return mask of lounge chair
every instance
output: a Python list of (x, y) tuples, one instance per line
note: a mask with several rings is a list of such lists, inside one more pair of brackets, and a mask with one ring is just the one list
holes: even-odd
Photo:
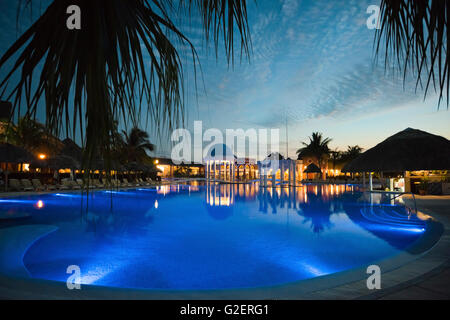
[(33, 186), (36, 191), (45, 191), (46, 189), (47, 188), (43, 185), (41, 183), (39, 179), (32, 179), (31, 181)]
[(19, 191), (23, 191), (23, 187), (20, 183), (19, 180), (15, 179), (9, 179), (8, 182), (8, 187), (9, 189)]
[(100, 182), (99, 179), (93, 179), (91, 182), (92, 184), (98, 188), (103, 188), (106, 186)]
[(121, 183), (120, 180), (116, 179), (115, 179), (111, 181), (112, 186), (117, 188), (121, 187)]
[(69, 179), (64, 179), (60, 182), (62, 182), (62, 186), (61, 184), (60, 189), (64, 189), (68, 190), (73, 189), (73, 185), (72, 185), (71, 181), (67, 180)]
[(35, 189), (30, 181), (31, 180), (25, 179), (21, 179), (21, 183), (23, 187), (24, 191), (34, 191)]
[(122, 186), (125, 187), (133, 187), (134, 185), (128, 182), (127, 178), (123, 178), (123, 181)]
[(72, 180), (68, 180), (70, 185), (72, 186), (72, 189), (76, 190), (80, 190), (81, 188), (81, 186), (76, 182)]
[[(76, 179), (76, 183), (82, 188), (88, 187), (87, 186), (87, 184), (81, 179)], [(89, 189), (94, 189), (95, 187), (94, 185), (90, 184), (89, 185)]]
[(146, 182), (141, 178), (139, 178), (138, 181), (142, 186), (149, 186), (152, 185), (148, 182)]
[(56, 185), (57, 189), (62, 190), (71, 190), (71, 187), (69, 185), (62, 183), (64, 184), (58, 185)]

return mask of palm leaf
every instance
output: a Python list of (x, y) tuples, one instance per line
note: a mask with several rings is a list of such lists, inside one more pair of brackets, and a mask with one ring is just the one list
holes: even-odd
[[(385, 66), (395, 65), (403, 72), (403, 78), (405, 82), (408, 72), (412, 71), (416, 78), (416, 88), (424, 88), (424, 98), (426, 98), (431, 84), (439, 96), (439, 105), (446, 96), (447, 109), (449, 104), (449, 67), (448, 58), (450, 49), (449, 42), (448, 18), (450, 7), (450, 0), (416, 0), (412, 1), (402, 0), (382, 0), (380, 10), (380, 28), (375, 35), (376, 57), (380, 56), (384, 50)], [(392, 56), (395, 61), (390, 61)]]
[[(170, 18), (170, 12), (173, 8), (172, 2), (164, 0), (59, 0), (53, 2), (39, 18), (7, 51), (0, 59), (0, 68), (14, 58), (14, 63), (0, 83), (1, 98), (12, 99), (14, 112), (20, 114), (20, 106), (24, 103), (28, 114), (35, 116), (40, 106), (45, 103), (46, 126), (58, 137), (63, 130), (67, 136), (81, 134), (84, 146), (83, 167), (87, 166), (101, 151), (106, 159), (111, 156), (111, 136), (116, 133), (115, 121), (121, 119), (125, 123), (137, 124), (144, 112), (157, 127), (171, 129), (181, 123), (184, 117), (183, 94), (183, 66), (175, 44), (180, 43), (190, 49), (195, 66), (198, 62), (194, 46), (179, 30)], [(227, 61), (234, 61), (234, 32), (239, 32), (242, 52), (248, 55), (250, 46), (245, 1), (233, 0), (206, 1), (194, 0), (182, 0), (179, 7), (190, 15), (194, 9), (200, 12), (206, 39), (212, 39), (217, 52), (220, 38), (224, 40)], [(66, 26), (66, 8), (70, 5), (79, 5), (82, 13), (82, 30), (68, 30)], [(20, 74), (19, 81), (13, 82), (13, 74)], [(26, 0), (27, 5), (32, 1)]]

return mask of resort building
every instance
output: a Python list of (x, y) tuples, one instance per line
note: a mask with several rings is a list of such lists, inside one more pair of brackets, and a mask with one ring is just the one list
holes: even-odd
[(358, 173), (362, 174), (364, 179), (367, 174), (369, 177), (369, 190), (374, 190), (373, 177), (377, 174), (381, 183), (381, 189), (388, 191), (410, 192), (424, 194), (450, 194), (450, 141), (443, 137), (435, 135), (416, 129), (409, 128), (388, 138), (374, 147), (365, 152), (344, 167), (343, 172)]
[[(308, 156), (302, 156), (298, 159), (302, 161), (303, 169), (307, 174), (304, 179), (315, 180), (319, 179), (326, 180), (328, 176), (332, 175), (333, 177), (339, 171), (333, 172), (329, 170), (329, 161), (328, 157), (324, 160), (321, 168), (318, 161), (316, 157)], [(320, 171), (316, 171), (318, 167)], [(307, 173), (308, 167), (309, 169)]]
[(259, 179), (258, 170), (258, 166), (256, 160), (247, 158), (237, 158), (228, 146), (224, 144), (218, 144), (211, 147), (204, 158), (205, 172), (205, 176), (208, 181), (220, 180), (229, 182), (251, 180)]
[(152, 159), (155, 165), (161, 172), (157, 174), (162, 178), (188, 177), (204, 177), (205, 173), (204, 165), (200, 164), (193, 164), (195, 163), (189, 164), (182, 163), (180, 164), (176, 164), (169, 158), (158, 157)]
[(264, 161), (258, 162), (259, 176), (261, 186), (266, 187), (270, 186), (273, 187), (280, 185), (286, 184), (290, 186), (295, 186), (299, 184), (303, 179), (304, 174), (303, 161), (301, 160), (283, 159), (280, 157), (275, 158), (268, 156)]

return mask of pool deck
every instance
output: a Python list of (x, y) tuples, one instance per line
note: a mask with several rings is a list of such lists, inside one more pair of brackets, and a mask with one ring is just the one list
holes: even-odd
[[(371, 300), (376, 299), (433, 299), (446, 300), (450, 299), (450, 196), (416, 196), (418, 210), (433, 217), (443, 225), (444, 231), (439, 241), (429, 250), (418, 258), (398, 267), (388, 268), (397, 264), (403, 257), (396, 258), (380, 263), (381, 271), (381, 290), (369, 290), (366, 284), (367, 274), (364, 268), (289, 284), (266, 288), (245, 289), (217, 291), (174, 291), (136, 290), (119, 289), (89, 286), (82, 286), (82, 290), (68, 290), (63, 283), (37, 279), (13, 278), (6, 275), (0, 275), (0, 299), (188, 299), (206, 299), (210, 300), (227, 299), (247, 300), (252, 299), (316, 299), (321, 300), (336, 299), (340, 300), (355, 299)], [(407, 195), (402, 198), (408, 206), (413, 207), (413, 198)], [(39, 226), (44, 234), (50, 231), (46, 226)], [(29, 243), (29, 238), (23, 240)]]
[[(450, 300), (450, 196), (416, 196), (416, 202), (418, 210), (433, 217), (441, 223), (444, 227), (444, 232), (438, 243), (428, 252), (420, 258), (397, 269), (382, 275), (381, 282), (382, 290), (369, 291), (364, 280), (322, 291), (318, 291), (311, 294), (311, 299), (351, 299), (372, 300), (376, 299), (387, 300)], [(414, 201), (410, 195), (406, 195), (402, 197), (409, 207), (414, 207)]]
[[(405, 299), (418, 300), (431, 299), (446, 300), (450, 299), (450, 257), (444, 263), (425, 274), (388, 289), (361, 297), (365, 299), (383, 299), (392, 300)], [(444, 225), (445, 230), (441, 240), (449, 253), (450, 249), (450, 196), (416, 196), (418, 209), (419, 210), (434, 217)], [(412, 196), (404, 197), (405, 202), (411, 207), (413, 204)]]

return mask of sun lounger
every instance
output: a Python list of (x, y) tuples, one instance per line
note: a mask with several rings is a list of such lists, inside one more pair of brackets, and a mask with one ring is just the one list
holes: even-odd
[(62, 186), (60, 187), (63, 187), (65, 189), (73, 189), (73, 186), (71, 182), (67, 179), (64, 179), (60, 182), (62, 182)]
[(31, 180), (25, 179), (21, 179), (21, 183), (23, 187), (23, 190), (28, 191), (33, 191), (35, 190), (31, 182), (29, 181)]
[(138, 181), (142, 186), (149, 186), (152, 185), (148, 182), (146, 182), (141, 178), (139, 178)]
[(92, 184), (98, 188), (103, 188), (106, 186), (100, 182), (99, 179), (93, 179), (91, 182)]
[(9, 179), (8, 181), (8, 185), (9, 189), (17, 191), (23, 191), (23, 187), (20, 183), (19, 180), (15, 179)]
[(71, 190), (71, 187), (67, 185), (63, 184), (59, 185), (56, 185), (57, 189), (62, 190)]
[[(82, 188), (84, 188), (88, 185), (81, 179), (76, 179), (76, 183)], [(89, 185), (89, 189), (93, 189), (95, 188), (94, 184), (93, 186), (91, 182)]]
[(39, 179), (32, 179), (31, 181), (33, 186), (36, 191), (42, 191), (46, 190), (46, 187), (43, 185), (41, 183)]
[(127, 187), (133, 187), (133, 186), (132, 184), (128, 182), (127, 178), (123, 178), (123, 181), (122, 186)]
[(80, 190), (81, 188), (81, 186), (76, 182), (72, 180), (69, 180), (69, 184), (73, 187), (71, 188), (75, 190)]

